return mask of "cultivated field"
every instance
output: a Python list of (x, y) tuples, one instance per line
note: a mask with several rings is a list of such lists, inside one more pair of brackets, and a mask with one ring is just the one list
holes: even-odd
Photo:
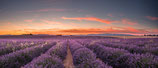
[(110, 37), (90, 36), (0, 36), (0, 68), (158, 68), (158, 38), (143, 38), (138, 37), (130, 38)]

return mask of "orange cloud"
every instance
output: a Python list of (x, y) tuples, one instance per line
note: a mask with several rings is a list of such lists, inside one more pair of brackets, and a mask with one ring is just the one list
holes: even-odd
[(137, 29), (130, 27), (125, 28), (127, 27), (125, 27), (121, 29), (117, 29), (117, 27), (115, 28), (114, 26), (113, 28), (111, 27), (112, 28), (102, 29), (93, 28), (85, 29), (71, 29), (59, 30), (58, 32), (62, 34), (62, 33), (65, 34), (105, 34), (103, 33), (107, 34), (105, 33), (114, 34), (127, 34), (125, 33), (130, 34), (140, 34), (147, 33), (147, 31), (143, 29)]
[(112, 34), (134, 34), (132, 35), (144, 34), (151, 33), (158, 34), (158, 33), (155, 32), (158, 32), (158, 31), (157, 29), (153, 30), (146, 31), (145, 29), (138, 29), (131, 27), (111, 27), (109, 28), (104, 29), (98, 28), (82, 28), (66, 29), (54, 29), (56, 28), (48, 29), (27, 29), (11, 30), (0, 30), (0, 35), (9, 34), (17, 35), (18, 34), (26, 34), (30, 33), (35, 34), (46, 34), (55, 35), (59, 34), (66, 35), (80, 35), (95, 34), (107, 34), (105, 33)]
[(146, 16), (148, 19), (153, 20), (158, 20), (158, 17)]
[(113, 21), (107, 20), (94, 17), (78, 17), (72, 18), (62, 17), (62, 19), (77, 20), (82, 20), (95, 21), (108, 24), (115, 22)]
[(62, 33), (73, 34), (96, 34), (101, 33), (105, 30), (99, 29), (66, 29), (64, 30), (60, 30), (58, 31)]
[(28, 20), (23, 20), (26, 22), (33, 22), (33, 19), (26, 19)]
[(133, 25), (138, 25), (138, 23), (125, 18), (124, 18), (120, 21), (124, 24)]
[(25, 34), (25, 32), (21, 30), (4, 30), (6, 31), (0, 30), (0, 35), (16, 35)]

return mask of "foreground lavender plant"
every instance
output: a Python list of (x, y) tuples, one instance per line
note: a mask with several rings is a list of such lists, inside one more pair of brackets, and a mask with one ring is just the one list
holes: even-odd
[[(96, 42), (100, 44), (108, 47), (119, 48), (127, 50), (132, 53), (141, 53), (139, 54), (145, 53), (143, 54), (147, 53), (151, 53), (155, 55), (158, 55), (158, 48), (157, 50), (158, 46), (157, 45), (158, 43), (152, 43), (148, 41), (147, 41), (144, 39), (135, 39), (134, 42), (133, 40), (125, 39), (127, 40), (123, 40), (123, 42), (113, 42), (108, 40), (106, 41), (100, 40), (102, 41)], [(133, 41), (132, 43), (129, 41)], [(143, 41), (140, 41), (141, 40)]]
[(0, 57), (0, 67), (3, 68), (19, 68), (19, 67), (24, 65), (25, 64), (29, 62), (34, 58), (40, 55), (40, 54), (45, 52), (46, 51), (55, 44), (54, 42), (54, 44), (44, 45), (35, 46), (30, 48), (25, 48), (27, 49), (17, 51), (9, 54), (4, 55)]
[(70, 48), (72, 54), (78, 49), (82, 48), (86, 48), (85, 47), (75, 41), (71, 40), (72, 41), (68, 43), (70, 44), (68, 44)]
[(96, 55), (90, 50), (86, 48), (81, 48), (77, 50), (76, 50), (73, 55), (73, 60), (75, 65), (80, 64), (85, 61), (89, 61), (94, 60), (96, 59)]
[(64, 68), (64, 66), (61, 59), (59, 59), (59, 57), (55, 55), (51, 55), (51, 56), (47, 54), (44, 54), (39, 57), (35, 59), (31, 62), (23, 67), (21, 68)]
[(16, 45), (8, 46), (0, 48), (0, 56), (6, 54), (13, 52), (18, 50), (27, 48), (28, 47), (35, 46), (37, 44), (33, 45)]
[(121, 55), (125, 55), (123, 54), (130, 53), (128, 51), (121, 49), (112, 48), (103, 46), (104, 45), (97, 44), (93, 43), (95, 44), (92, 44), (88, 46), (86, 46), (95, 52), (93, 53), (96, 53), (98, 58), (99, 58), (104, 62), (109, 64), (113, 66), (115, 65), (115, 60), (121, 56)]
[(59, 42), (54, 46), (46, 52), (46, 54), (53, 55), (54, 55), (54, 54), (58, 56), (63, 60), (64, 60), (67, 54), (67, 42), (65, 41), (61, 41)]
[[(78, 44), (78, 43), (74, 41), (74, 43), (70, 43), (73, 45), (70, 45), (71, 49), (70, 47), (71, 52), (74, 51), (72, 55), (73, 55), (73, 62), (76, 67), (77, 68), (112, 68), (112, 67), (105, 64), (101, 61), (96, 59), (96, 55), (93, 53), (94, 52), (89, 49), (83, 46)], [(77, 46), (78, 45), (80, 46)]]
[(95, 60), (91, 61), (85, 61), (81, 64), (80, 64), (75, 68), (112, 68), (112, 67), (105, 64), (101, 61), (99, 60)]
[(104, 45), (96, 44), (95, 43), (89, 46), (86, 46), (91, 49), (96, 53), (98, 57), (104, 61), (106, 64), (106, 62), (110, 65), (111, 65), (115, 68), (156, 68), (158, 65), (158, 61), (157, 63), (158, 59), (157, 61), (157, 56), (156, 56), (149, 54), (130, 54), (128, 51), (120, 49), (107, 47), (103, 46)]
[(116, 65), (116, 68), (158, 68), (158, 57), (150, 54), (132, 54), (128, 53), (124, 55), (123, 55), (117, 59), (117, 62), (115, 62), (119, 65)]

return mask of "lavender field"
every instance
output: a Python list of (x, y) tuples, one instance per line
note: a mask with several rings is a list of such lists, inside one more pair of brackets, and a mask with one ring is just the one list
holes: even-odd
[(158, 68), (158, 38), (120, 38), (112, 37), (92, 36), (6, 36), (2, 37), (1, 35), (0, 40), (0, 68)]

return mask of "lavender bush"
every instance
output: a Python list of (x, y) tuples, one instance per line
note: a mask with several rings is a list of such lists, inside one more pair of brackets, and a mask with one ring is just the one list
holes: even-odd
[(68, 44), (70, 48), (72, 54), (78, 49), (82, 48), (86, 48), (85, 47), (75, 41), (70, 41), (72, 42), (68, 42), (70, 43)]
[(106, 62), (111, 65), (114, 66), (116, 61), (115, 60), (121, 56), (127, 53), (128, 53), (128, 51), (121, 49), (112, 48), (103, 46), (104, 45), (97, 44), (93, 43), (95, 44), (92, 44), (88, 46), (87, 47), (91, 49), (92, 50), (94, 50), (92, 51), (98, 55), (96, 56), (102, 60), (102, 61), (106, 63)]
[[(138, 46), (138, 43), (137, 45), (135, 44), (136, 45), (130, 44), (118, 43), (104, 42), (96, 42), (98, 43), (105, 46), (110, 47), (123, 49), (127, 50), (132, 53), (141, 53), (139, 54), (145, 53), (143, 54), (147, 53), (151, 53), (155, 55), (158, 55), (157, 50), (158, 47), (152, 47), (148, 45), (149, 46), (144, 46), (142, 47)], [(154, 46), (156, 45), (155, 43)], [(139, 45), (140, 45), (141, 44), (139, 44)]]
[(55, 54), (56, 55), (60, 57), (60, 59), (64, 60), (67, 54), (67, 42), (65, 41), (61, 41), (59, 42), (54, 46), (46, 52), (46, 54), (53, 55)]
[(16, 45), (8, 46), (0, 48), (0, 56), (6, 54), (13, 52), (18, 50), (27, 48), (28, 47), (35, 46), (37, 44), (33, 45)]
[(158, 57), (155, 56), (150, 54), (132, 54), (128, 53), (124, 55), (122, 55), (122, 56), (118, 58), (116, 63), (118, 63), (118, 65), (116, 65), (116, 68), (157, 68), (158, 66)]
[(109, 66), (101, 61), (99, 60), (94, 60), (90, 61), (84, 61), (81, 65), (80, 63), (77, 67), (76, 65), (76, 68), (111, 68), (113, 67)]
[(29, 62), (34, 58), (40, 55), (40, 54), (45, 52), (46, 51), (56, 43), (53, 44), (41, 45), (28, 48), (24, 49), (25, 50), (21, 50), (8, 54), (4, 55), (0, 57), (0, 67), (3, 68), (19, 68), (19, 67), (24, 65), (25, 64)]
[(85, 61), (95, 60), (96, 59), (96, 55), (90, 50), (86, 48), (83, 48), (76, 50), (73, 55), (73, 60), (75, 65), (80, 64)]
[(55, 55), (51, 55), (51, 56), (47, 54), (44, 54), (39, 57), (35, 59), (31, 62), (23, 67), (21, 68), (64, 68), (64, 66), (61, 59), (59, 59), (59, 57)]

